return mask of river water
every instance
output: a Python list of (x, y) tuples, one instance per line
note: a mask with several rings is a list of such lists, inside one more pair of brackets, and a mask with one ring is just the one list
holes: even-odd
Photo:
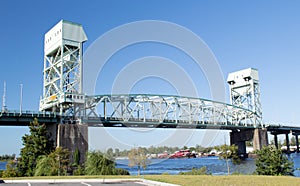
[[(216, 175), (220, 175), (227, 174), (227, 170), (226, 161), (220, 160), (216, 157), (208, 157), (206, 158), (202, 158), (180, 159), (168, 159), (164, 160), (152, 159), (151, 164), (147, 166), (146, 170), (141, 169), (141, 174), (161, 174), (165, 173), (172, 174), (177, 174), (180, 172), (185, 172), (189, 171), (193, 168), (200, 168), (206, 165), (207, 172)], [(255, 171), (255, 161), (252, 159), (248, 159), (248, 160), (239, 165), (232, 165), (230, 161), (230, 166), (231, 172), (239, 172), (245, 174), (251, 173)], [(131, 175), (137, 175), (137, 167), (129, 168), (128, 165), (128, 160), (117, 160), (117, 167), (125, 169), (129, 171)]]
[[(147, 166), (146, 170), (141, 169), (141, 174), (161, 174), (165, 173), (172, 174), (177, 174), (180, 172), (185, 172), (189, 171), (193, 168), (200, 168), (206, 166), (208, 173), (214, 175), (227, 175), (228, 172), (226, 162), (227, 161), (221, 160), (217, 157), (209, 157), (205, 158), (201, 158), (181, 159), (168, 159), (164, 160), (154, 159), (151, 160), (151, 164)], [(230, 172), (232, 173), (237, 172), (243, 174), (252, 174), (256, 168), (255, 163), (255, 159), (248, 158), (247, 160), (238, 165), (233, 164), (229, 160)], [(117, 167), (125, 169), (129, 171), (131, 175), (137, 175), (137, 167), (128, 167), (128, 160), (124, 159), (125, 160), (116, 160)], [(290, 159), (294, 161), (294, 168), (300, 168), (300, 154), (291, 154)], [(294, 173), (296, 177), (300, 177), (300, 170), (296, 170)]]
[[(159, 159), (151, 159), (151, 164), (147, 166), (146, 170), (141, 169), (141, 174), (161, 174), (165, 173), (172, 174), (177, 174), (180, 172), (184, 172), (189, 171), (193, 168), (200, 168), (206, 165), (207, 169), (207, 172), (213, 175), (227, 175), (227, 170), (226, 161), (217, 159), (219, 157), (209, 157), (205, 158), (201, 158), (181, 159), (167, 159), (163, 160)], [(255, 164), (255, 160), (250, 158), (238, 165), (234, 165), (229, 161), (230, 169), (230, 173), (237, 172), (243, 174), (252, 174), (256, 168)], [(121, 168), (128, 170), (131, 175), (137, 175), (137, 167), (128, 167), (128, 160), (125, 159), (121, 160), (116, 160), (116, 167)], [(294, 161), (295, 168), (300, 168), (300, 154), (293, 154), (289, 157)], [(6, 162), (0, 162), (0, 171), (5, 169)], [(300, 177), (300, 170), (296, 170), (294, 173), (296, 177)]]

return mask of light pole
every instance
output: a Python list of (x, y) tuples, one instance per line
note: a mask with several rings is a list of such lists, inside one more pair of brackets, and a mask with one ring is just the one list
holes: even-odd
[(22, 114), (22, 106), (23, 92), (23, 84), (20, 84), (20, 114)]

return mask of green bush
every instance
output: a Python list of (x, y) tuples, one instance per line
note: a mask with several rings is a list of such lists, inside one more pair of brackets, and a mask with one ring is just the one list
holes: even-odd
[(85, 175), (84, 169), (85, 168), (79, 165), (73, 170), (73, 175), (77, 176), (84, 175)]
[(85, 163), (85, 175), (120, 175), (122, 174), (129, 175), (129, 172), (125, 170), (115, 168), (115, 163), (112, 161), (106, 158), (101, 152), (97, 151), (92, 151), (94, 152), (88, 152), (87, 157), (87, 159)]
[(266, 146), (268, 147), (263, 147), (262, 149), (257, 151), (258, 158), (256, 160), (256, 167), (257, 167), (256, 171), (258, 175), (266, 175), (279, 176), (277, 175), (293, 176), (294, 169), (294, 165), (293, 162), (289, 161), (286, 155), (282, 153), (282, 151), (274, 146)]
[(35, 171), (35, 176), (52, 176), (63, 175), (67, 175), (67, 171), (69, 167), (69, 158), (70, 152), (66, 149), (60, 148), (62, 147), (57, 147), (55, 150), (48, 155), (39, 156), (37, 160)]
[(115, 174), (118, 175), (130, 175), (129, 171), (126, 170), (121, 168), (116, 168), (115, 170)]
[(15, 162), (12, 160), (10, 160), (6, 165), (6, 170), (2, 172), (2, 176), (3, 178), (6, 177), (4, 178), (11, 177), (16, 177), (18, 176), (18, 172), (16, 166), (17, 166), (16, 162)]
[(37, 163), (37, 161), (39, 156), (46, 156), (50, 154), (54, 149), (54, 144), (50, 137), (50, 134), (49, 134), (45, 124), (40, 124), (36, 118), (35, 118), (33, 122), (30, 123), (29, 128), (30, 134), (26, 134), (22, 137), (23, 145), (24, 146), (21, 150), (20, 154), (21, 158), (20, 158), (17, 166), (18, 172), (20, 176), (34, 176)]
[(187, 172), (180, 172), (179, 175), (208, 175), (206, 166), (203, 167), (202, 167), (199, 169), (193, 168), (191, 171)]

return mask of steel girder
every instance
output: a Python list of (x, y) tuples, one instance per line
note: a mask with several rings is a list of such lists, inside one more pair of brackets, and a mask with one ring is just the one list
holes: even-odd
[(260, 91), (259, 82), (255, 80), (251, 80), (250, 82), (243, 86), (239, 87), (230, 87), (231, 103), (233, 105), (251, 110), (254, 114), (255, 113), (254, 117), (255, 125), (260, 126), (262, 125), (262, 109), (260, 101)]
[(107, 95), (89, 96), (86, 98), (85, 111), (85, 121), (101, 119), (103, 121), (107, 121), (112, 120), (126, 123), (131, 122), (154, 123), (158, 124), (163, 123), (186, 124), (188, 125), (195, 124), (225, 125), (244, 126), (250, 126), (255, 127), (254, 114), (251, 110), (224, 103), (204, 99), (196, 98), (165, 95), (130, 94), (129, 95)]

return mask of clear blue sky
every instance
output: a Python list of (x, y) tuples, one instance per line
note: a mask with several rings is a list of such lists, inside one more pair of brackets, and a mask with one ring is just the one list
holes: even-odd
[[(98, 1), (60, 1), (56, 0), (46, 1), (30, 0), (24, 1), (0, 0), (0, 21), (1, 25), (0, 34), (1, 39), (0, 50), (1, 61), (0, 76), (0, 95), (3, 95), (3, 82), (7, 81), (7, 103), (8, 109), (19, 109), (20, 84), (23, 84), (23, 110), (38, 110), (39, 99), (42, 94), (43, 46), (43, 35), (54, 25), (62, 19), (79, 23), (83, 25), (89, 40), (84, 44), (86, 50), (96, 39), (109, 30), (126, 23), (144, 20), (159, 20), (172, 22), (185, 27), (199, 36), (211, 49), (218, 61), (225, 80), (229, 72), (251, 67), (257, 68), (260, 74), (261, 92), (261, 100), (263, 107), (263, 117), (265, 122), (275, 123), (279, 122), (291, 125), (300, 125), (300, 101), (299, 97), (300, 89), (298, 78), (300, 67), (300, 2), (295, 0), (287, 1), (242, 1), (238, 0), (220, 1), (164, 1), (156, 0), (146, 1), (142, 0)], [(210, 92), (204, 76), (200, 71), (196, 72), (192, 65), (186, 65), (189, 59), (176, 50), (155, 44), (145, 44), (129, 47), (121, 51), (112, 58), (104, 70), (103, 74), (117, 74), (120, 69), (132, 60), (145, 56), (153, 55), (171, 58), (180, 65), (184, 67), (198, 87), (201, 97), (210, 98)], [(161, 136), (173, 135), (174, 131), (162, 131), (158, 130), (146, 133), (114, 129), (109, 131), (112, 134), (132, 145), (145, 145), (158, 144)], [(21, 146), (21, 136), (28, 131), (23, 127), (0, 127), (0, 154), (18, 153)], [(138, 83), (133, 91), (137, 93), (169, 93), (174, 94), (174, 90), (168, 83), (154, 78), (150, 78)], [(99, 148), (101, 141), (105, 141), (105, 137), (94, 140), (102, 133), (100, 129), (90, 129), (91, 148)], [(187, 141), (186, 145), (192, 145), (204, 143), (203, 132), (195, 132)], [(107, 93), (111, 76), (102, 79), (99, 78), (97, 94)], [(221, 132), (211, 144), (219, 144), (224, 142), (224, 135), (228, 139), (227, 133)]]

